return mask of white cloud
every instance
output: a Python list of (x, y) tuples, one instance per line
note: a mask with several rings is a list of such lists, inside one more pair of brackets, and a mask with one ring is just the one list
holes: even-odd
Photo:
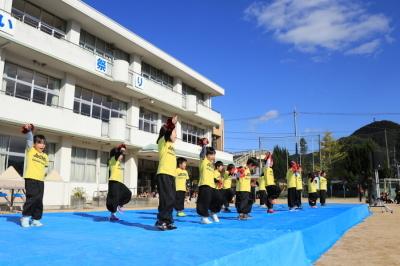
[(256, 2), (250, 5), (245, 11), (245, 18), (256, 21), (258, 26), (262, 28), (267, 32), (273, 33), (274, 38), (281, 42), (291, 44), (298, 50), (305, 53), (336, 52), (340, 52), (346, 54), (370, 54), (376, 52), (383, 42), (392, 42), (390, 35), (391, 30), (389, 18), (382, 14), (371, 14), (360, 1), (352, 0), (273, 0), (266, 2)]
[(254, 129), (258, 126), (257, 125), (267, 122), (267, 121), (275, 119), (279, 117), (279, 112), (276, 110), (271, 110), (267, 112), (259, 117), (255, 119), (252, 119), (250, 122), (251, 126), (250, 124), (252, 130), (256, 130)]
[(377, 50), (381, 42), (379, 39), (376, 39), (372, 41), (367, 43), (362, 44), (359, 46), (349, 50), (349, 51), (345, 52), (348, 54), (360, 54), (358, 55), (366, 54), (370, 54)]

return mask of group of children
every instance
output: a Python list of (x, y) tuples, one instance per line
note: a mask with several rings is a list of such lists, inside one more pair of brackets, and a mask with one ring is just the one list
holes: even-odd
[[(229, 207), (235, 195), (235, 205), (239, 220), (247, 220), (256, 199), (255, 192), (257, 186), (261, 206), (266, 205), (268, 213), (274, 213), (273, 206), (282, 191), (275, 182), (272, 153), (267, 153), (264, 159), (264, 166), (261, 176), (256, 176), (252, 173), (260, 165), (256, 158), (249, 158), (245, 167), (236, 167), (232, 163), (226, 166), (220, 161), (215, 162), (216, 150), (208, 145), (208, 141), (205, 137), (199, 141), (201, 148), (200, 157), (198, 191), (196, 210), (201, 219), (201, 224), (208, 224), (219, 221), (218, 213), (223, 209), (224, 212), (231, 212)], [(189, 178), (187, 170), (187, 160), (183, 158), (176, 158), (174, 146), (176, 139), (176, 130), (177, 116), (167, 119), (165, 124), (161, 127), (157, 141), (159, 156), (159, 162), (156, 179), (159, 196), (159, 202), (157, 219), (155, 226), (161, 230), (172, 230), (177, 228), (174, 223), (173, 211), (175, 208), (178, 217), (185, 217), (184, 204), (186, 193), (186, 185)], [(22, 131), (26, 136), (27, 149), (26, 154), (26, 167), (24, 172), (26, 196), (26, 201), (23, 207), (21, 222), (22, 227), (43, 226), (40, 221), (43, 211), (43, 200), (45, 169), (48, 164), (48, 158), (44, 151), (46, 146), (46, 138), (42, 135), (33, 135), (34, 126), (30, 124), (22, 126)], [(131, 200), (132, 192), (123, 184), (123, 171), (122, 165), (126, 151), (126, 146), (121, 144), (111, 150), (109, 164), (109, 179), (106, 206), (110, 214), (110, 221), (118, 221), (117, 212), (123, 212), (122, 207)], [(301, 172), (301, 168), (294, 160), (287, 171), (288, 199), (289, 211), (301, 207), (301, 195), (303, 187)], [(324, 172), (310, 175), (308, 179), (309, 205), (315, 207), (318, 194), (321, 200), (321, 206), (325, 205), (327, 182)], [(236, 190), (232, 188), (232, 180), (236, 180)]]
[[(303, 186), (302, 170), (301, 166), (294, 161), (289, 162), (289, 168), (287, 172), (288, 198), (288, 206), (290, 211), (302, 208), (302, 202), (301, 202)], [(319, 196), (320, 200), (321, 206), (325, 206), (326, 202), (327, 190), (327, 182), (326, 175), (325, 171), (317, 171), (317, 172), (309, 174), (307, 178), (308, 198), (309, 204), (312, 208), (316, 208), (316, 204)]]

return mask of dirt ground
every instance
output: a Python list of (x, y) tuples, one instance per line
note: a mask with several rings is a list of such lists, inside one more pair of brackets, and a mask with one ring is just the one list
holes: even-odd
[[(333, 266), (338, 265), (342, 266), (353, 265), (361, 265), (365, 266), (370, 265), (400, 265), (400, 205), (390, 204), (387, 206), (394, 210), (394, 214), (387, 212), (382, 213), (381, 208), (372, 208), (373, 214), (363, 222), (351, 229), (327, 252), (317, 261), (316, 266)], [(346, 200), (336, 199), (335, 202), (346, 202), (350, 204), (351, 200)], [(357, 202), (353, 200), (355, 204)]]

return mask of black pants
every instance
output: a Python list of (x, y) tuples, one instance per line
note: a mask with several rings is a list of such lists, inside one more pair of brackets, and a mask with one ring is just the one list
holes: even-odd
[(296, 188), (294, 187), (292, 188), (288, 188), (288, 207), (290, 208), (294, 208), (296, 204), (296, 194), (297, 196)]
[(44, 183), (45, 182), (27, 178), (25, 179), (26, 201), (23, 207), (23, 213), (22, 211), (23, 216), (30, 216), (35, 220), (39, 220), (42, 218), (43, 208)]
[(223, 189), (223, 204), (224, 208), (229, 208), (229, 205), (233, 198), (234, 194), (232, 190), (233, 189)]
[(186, 193), (185, 191), (176, 191), (175, 202), (175, 210), (179, 212), (184, 210), (184, 204)]
[(259, 198), (260, 202), (260, 205), (266, 205), (267, 203), (267, 194), (265, 190), (259, 190), (258, 193)]
[(112, 213), (116, 213), (118, 205), (119, 206), (123, 207), (122, 206), (126, 204), (131, 200), (132, 194), (130, 190), (122, 183), (115, 181), (110, 180), (108, 184), (108, 190), (106, 202), (106, 206), (108, 210)]
[(296, 195), (295, 206), (300, 207), (302, 206), (302, 190), (296, 190)]
[(321, 205), (325, 205), (326, 203), (327, 191), (325, 190), (320, 190), (320, 201)]
[(158, 214), (157, 216), (158, 222), (170, 224), (173, 223), (173, 210), (175, 203), (176, 192), (175, 183), (175, 179), (173, 176), (165, 174), (159, 174), (156, 176), (157, 180), (157, 186), (159, 194), (159, 199)]
[(317, 193), (309, 193), (308, 196), (309, 205), (311, 206), (315, 206), (317, 201), (318, 197)]
[(240, 214), (246, 214), (250, 213), (252, 207), (251, 192), (248, 192), (240, 191), (236, 193), (236, 204), (237, 212)]
[(208, 217), (209, 215), (209, 211), (213, 212), (211, 213), (216, 213), (220, 212), (222, 205), (222, 197), (221, 190), (218, 190), (205, 185), (199, 187), (199, 191), (197, 200), (196, 209), (197, 213), (201, 216), (204, 217)]
[(266, 187), (267, 195), (266, 206), (267, 204), (268, 209), (273, 209), (273, 206), (272, 201), (278, 198), (281, 192), (279, 187), (275, 185), (271, 185)]

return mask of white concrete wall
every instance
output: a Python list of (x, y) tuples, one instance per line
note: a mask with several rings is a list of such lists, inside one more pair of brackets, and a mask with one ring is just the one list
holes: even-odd
[(0, 93), (0, 100), (1, 104), (0, 113), (0, 119), (21, 124), (29, 121), (41, 128), (47, 129), (84, 136), (96, 138), (101, 138), (101, 120), (96, 119), (73, 113), (73, 110), (52, 107), (9, 96)]

